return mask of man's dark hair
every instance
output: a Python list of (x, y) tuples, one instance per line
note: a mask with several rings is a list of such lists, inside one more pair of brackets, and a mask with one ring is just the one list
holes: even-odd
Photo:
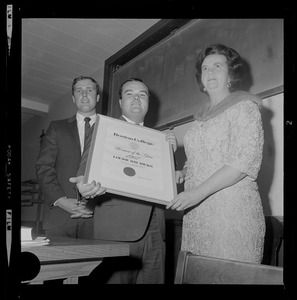
[(148, 90), (148, 97), (149, 95), (149, 89), (148, 87), (141, 79), (137, 78), (131, 78), (127, 80), (122, 83), (119, 90), (119, 99), (122, 99), (122, 91), (124, 84), (128, 83), (126, 82), (131, 82), (135, 81), (143, 83), (147, 88)]

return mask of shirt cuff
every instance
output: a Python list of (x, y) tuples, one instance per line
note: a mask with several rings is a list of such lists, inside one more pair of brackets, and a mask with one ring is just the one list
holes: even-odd
[[(58, 199), (53, 203), (51, 204), (50, 208), (52, 208), (59, 205), (57, 205), (58, 202), (61, 198), (60, 198)], [(63, 197), (61, 197), (66, 199), (68, 197), (65, 196)]]

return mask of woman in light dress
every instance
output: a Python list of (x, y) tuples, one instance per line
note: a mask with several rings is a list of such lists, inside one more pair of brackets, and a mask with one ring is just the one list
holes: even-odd
[(187, 160), (183, 169), (175, 172), (177, 183), (185, 183), (185, 190), (168, 204), (166, 208), (184, 212), (181, 249), (195, 254), (253, 263), (261, 263), (263, 253), (265, 229), (265, 219), (256, 181), (261, 164), (264, 138), (261, 117), (259, 108), (261, 101), (257, 96), (238, 90), (243, 74), (243, 69), (241, 57), (235, 50), (220, 44), (215, 44), (206, 47), (197, 57), (196, 66), (197, 72), (196, 76), (201, 91), (209, 95), (209, 102), (195, 114), (195, 120), (184, 137), (184, 144)]

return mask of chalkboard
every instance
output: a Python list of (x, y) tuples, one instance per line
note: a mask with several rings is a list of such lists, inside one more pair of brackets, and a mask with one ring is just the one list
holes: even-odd
[[(177, 125), (191, 120), (195, 111), (208, 100), (206, 96), (200, 92), (195, 75), (195, 62), (197, 55), (206, 45), (214, 43), (221, 43), (233, 48), (241, 55), (244, 60), (247, 76), (244, 83), (243, 88), (262, 97), (266, 97), (283, 89), (283, 19), (192, 19), (155, 44), (116, 68), (109, 74), (110, 78), (104, 82), (108, 82), (110, 91), (107, 114), (113, 117), (117, 117), (121, 114), (118, 102), (119, 97), (118, 93), (121, 83), (131, 77), (137, 77), (141, 79), (149, 86), (151, 94), (149, 111), (146, 120), (148, 126), (160, 129)], [(133, 47), (128, 50), (133, 52)]]

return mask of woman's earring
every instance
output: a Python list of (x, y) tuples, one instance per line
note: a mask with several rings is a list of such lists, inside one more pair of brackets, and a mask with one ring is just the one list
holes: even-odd
[(203, 86), (203, 91), (206, 92), (206, 88), (204, 87)]
[(229, 89), (231, 87), (231, 83), (232, 82), (228, 81), (227, 86)]

